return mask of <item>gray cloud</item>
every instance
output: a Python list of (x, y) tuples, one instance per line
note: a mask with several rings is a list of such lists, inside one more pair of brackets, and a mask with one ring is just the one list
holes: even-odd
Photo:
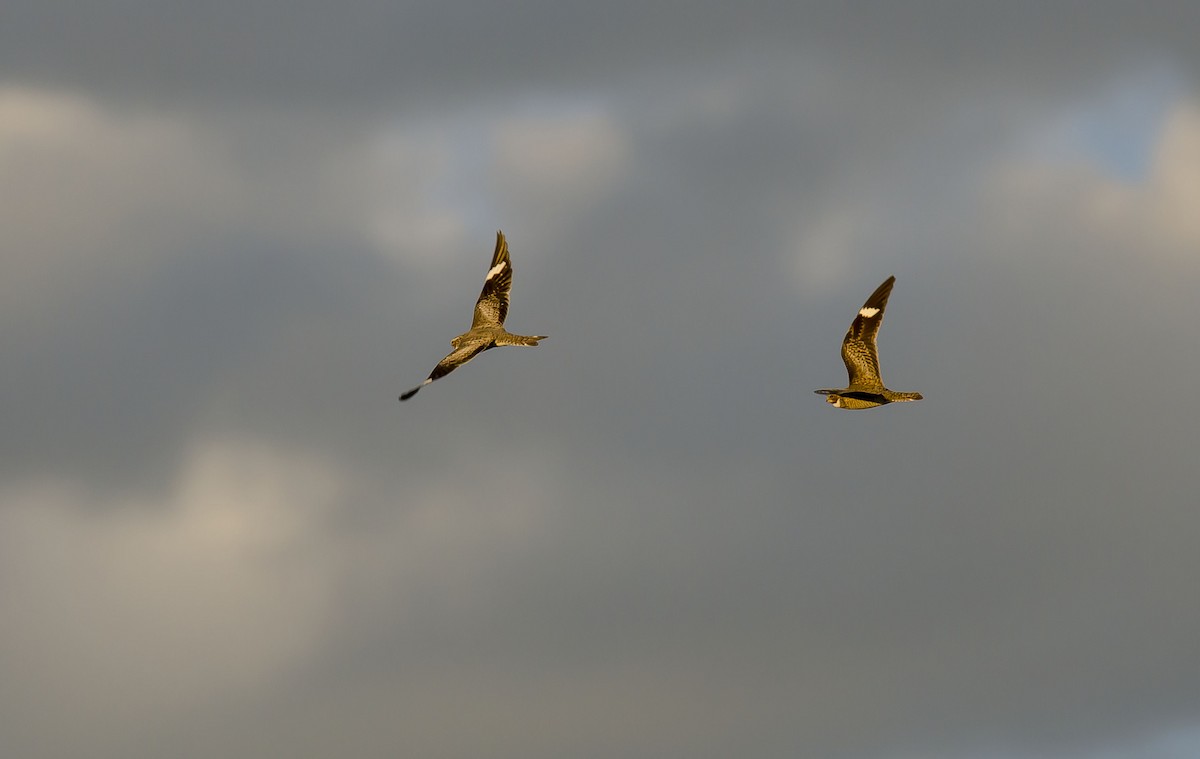
[[(1119, 6), (969, 9), (938, 3), (862, 7), (669, 5), (591, 7), (530, 3), (502, 6), (179, 6), (13, 6), (0, 33), (0, 196), (12, 241), (4, 285), (0, 529), (0, 641), (0, 738), (19, 754), (117, 756), (557, 756), (1102, 757), (1105, 750), (1147, 754), (1196, 729), (1199, 620), (1192, 598), (1200, 573), (1191, 469), (1197, 406), (1178, 388), (1200, 368), (1187, 340), (1200, 234), (1190, 215), (1200, 140), (1188, 6), (1127, 14)], [(1070, 113), (1103, 121), (1106, 94), (1141, 79), (1170, 80), (1171, 96), (1145, 178), (1116, 179), (1092, 152), (1048, 156), (1035, 147)], [(552, 335), (537, 351), (492, 351), (401, 407), (394, 396), (426, 374), (467, 319), (497, 225), (508, 233), (516, 271), (510, 326)], [(889, 273), (899, 278), (880, 341), (888, 384), (925, 393), (925, 402), (855, 415), (830, 411), (811, 391), (843, 377), (837, 346), (857, 304)]]
[(334, 100), (376, 103), (396, 98), (385, 108), (427, 99), (448, 102), (514, 86), (556, 88), (603, 87), (617, 79), (636, 79), (648, 69), (702, 65), (735, 51), (817, 49), (871, 79), (924, 88), (988, 86), (1004, 81), (1035, 90), (1063, 79), (1086, 79), (1097, 69), (1149, 56), (1173, 56), (1192, 62), (1190, 27), (1198, 20), (1191, 3), (1164, 3), (1137, 10), (1121, 2), (1093, 3), (1086, 10), (1072, 4), (1012, 3), (990, 9), (965, 8), (953, 2), (823, 4), (762, 2), (733, 7), (717, 2), (620, 3), (605, 5), (530, 1), (448, 7), (436, 2), (394, 4), (354, 2), (333, 7), (318, 2), (282, 3), (265, 1), (248, 3), (209, 2), (198, 8), (156, 3), (12, 3), (7, 12), (0, 67), (12, 77), (42, 85), (100, 90), (112, 96), (259, 100)]

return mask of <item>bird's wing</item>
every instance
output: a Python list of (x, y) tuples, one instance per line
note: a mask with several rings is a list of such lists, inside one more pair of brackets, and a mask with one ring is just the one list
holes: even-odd
[(471, 330), (484, 326), (502, 326), (507, 315), (513, 271), (506, 240), (502, 232), (498, 231), (495, 251), (480, 295), (475, 306)]
[(466, 363), (487, 348), (487, 344), (480, 342), (462, 346), (457, 348), (441, 360), (427, 378), (419, 385), (400, 396), (400, 400), (406, 400), (416, 394), (419, 389), (444, 376)]
[(861, 307), (843, 341), (841, 353), (849, 375), (849, 388), (878, 391), (884, 388), (880, 374), (876, 338), (883, 320), (885, 308), (895, 280), (893, 275), (880, 285)]

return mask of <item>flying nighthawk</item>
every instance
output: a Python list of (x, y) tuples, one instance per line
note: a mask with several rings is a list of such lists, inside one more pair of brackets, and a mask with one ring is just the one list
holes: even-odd
[(880, 285), (860, 309), (843, 340), (841, 354), (849, 375), (848, 387), (841, 389), (823, 389), (814, 391), (827, 396), (826, 400), (836, 408), (849, 409), (865, 409), (896, 402), (922, 400), (922, 395), (917, 392), (897, 392), (887, 389), (881, 380), (876, 342), (876, 337), (882, 322), (885, 308), (895, 280), (893, 275)]
[(502, 232), (498, 231), (495, 251), (480, 295), (475, 306), (471, 328), (451, 341), (454, 350), (440, 361), (428, 377), (419, 385), (401, 395), (400, 401), (408, 400), (426, 385), (442, 377), (468, 362), (483, 351), (499, 346), (535, 346), (548, 336), (526, 336), (511, 334), (503, 326), (508, 310), (513, 271), (506, 240)]

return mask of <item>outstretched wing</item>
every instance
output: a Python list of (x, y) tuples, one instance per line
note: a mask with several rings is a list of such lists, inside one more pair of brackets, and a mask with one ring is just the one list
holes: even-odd
[(880, 374), (876, 341), (876, 337), (882, 323), (886, 305), (896, 278), (891, 276), (877, 288), (860, 309), (843, 341), (841, 353), (849, 375), (849, 388), (876, 391), (884, 389)]
[(471, 330), (484, 326), (502, 326), (507, 316), (513, 271), (506, 240), (502, 232), (498, 230), (495, 252), (480, 295), (475, 306)]
[(487, 348), (487, 343), (479, 342), (457, 348), (441, 360), (427, 378), (419, 385), (400, 396), (401, 401), (407, 400), (417, 393), (424, 386), (446, 375), (466, 363)]

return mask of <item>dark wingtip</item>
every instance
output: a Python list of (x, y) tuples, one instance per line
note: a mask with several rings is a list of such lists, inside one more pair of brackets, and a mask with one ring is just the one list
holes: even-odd
[(416, 394), (419, 390), (420, 386), (417, 387), (399, 396), (399, 400), (403, 401), (407, 400)]

